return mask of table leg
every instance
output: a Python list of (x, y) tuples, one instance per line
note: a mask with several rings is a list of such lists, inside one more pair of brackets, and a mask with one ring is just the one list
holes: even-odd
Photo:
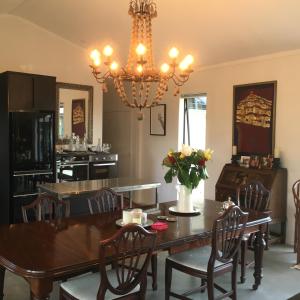
[(262, 271), (263, 265), (263, 255), (265, 246), (265, 242), (263, 236), (265, 230), (265, 226), (261, 225), (260, 227), (259, 225), (259, 231), (255, 233), (254, 248), (254, 258), (255, 262), (254, 271), (253, 277), (254, 275), (255, 282), (253, 285), (253, 289), (256, 290), (260, 284), (263, 277)]
[(30, 285), (31, 295), (33, 300), (49, 300), (50, 298), (50, 294), (52, 291), (53, 287), (53, 283), (52, 279), (48, 278), (49, 279), (41, 278), (29, 278), (28, 281)]
[(4, 284), (5, 272), (5, 268), (1, 266), (0, 267), (0, 300), (3, 300), (4, 294)]

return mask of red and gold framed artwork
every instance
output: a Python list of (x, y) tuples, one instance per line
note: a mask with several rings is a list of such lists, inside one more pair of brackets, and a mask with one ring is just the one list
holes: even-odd
[(277, 81), (272, 81), (270, 82), (266, 82), (240, 85), (234, 86), (233, 120), (233, 145), (237, 145), (237, 155), (266, 155), (273, 154), (275, 139), (275, 121), (276, 95)]
[(73, 99), (72, 102), (72, 133), (75, 133), (75, 135), (81, 137), (79, 138), (83, 138), (86, 132), (85, 121), (85, 99)]

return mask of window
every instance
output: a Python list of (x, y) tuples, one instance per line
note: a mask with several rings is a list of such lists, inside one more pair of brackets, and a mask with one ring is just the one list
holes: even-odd
[[(181, 148), (181, 144), (187, 144), (194, 148), (205, 149), (206, 133), (206, 116), (207, 94), (199, 94), (197, 95), (183, 95), (180, 102), (179, 117), (179, 149)], [(197, 189), (193, 193), (194, 201), (204, 199), (204, 183), (205, 182), (201, 181)]]

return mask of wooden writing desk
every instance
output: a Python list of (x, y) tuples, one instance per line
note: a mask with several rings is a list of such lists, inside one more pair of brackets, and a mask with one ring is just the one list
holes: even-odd
[[(53, 287), (53, 282), (59, 279), (80, 271), (90, 270), (98, 265), (98, 241), (111, 237), (118, 229), (114, 222), (122, 216), (120, 212), (94, 215), (63, 219), (53, 222), (37, 222), (26, 224), (0, 225), (0, 294), (3, 295), (3, 284), (5, 269), (25, 278), (28, 282), (32, 293), (36, 299), (41, 300), (48, 299)], [(222, 204), (215, 201), (205, 200), (200, 208), (201, 215), (193, 217), (177, 217), (177, 222), (169, 223), (169, 227), (166, 231), (158, 232), (156, 250), (170, 249), (209, 238), (211, 233), (211, 229), (214, 221), (217, 217)], [(251, 232), (256, 232), (255, 249), (255, 267), (254, 276), (255, 282), (252, 288), (257, 289), (261, 282), (262, 274), (262, 263), (264, 247), (263, 234), (266, 224), (271, 221), (270, 217), (262, 213), (250, 212), (246, 231)], [(167, 214), (169, 205), (174, 205), (174, 202), (160, 204), (161, 212)], [(148, 216), (154, 220), (156, 216)]]

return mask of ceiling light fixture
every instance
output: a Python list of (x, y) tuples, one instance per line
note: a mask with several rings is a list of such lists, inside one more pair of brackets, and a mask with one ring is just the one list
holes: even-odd
[[(97, 82), (101, 84), (103, 91), (107, 91), (107, 79), (112, 78), (116, 90), (123, 103), (128, 107), (141, 109), (157, 105), (162, 99), (168, 88), (169, 81), (173, 81), (175, 85), (174, 96), (178, 95), (180, 91), (179, 89), (189, 78), (194, 60), (193, 55), (187, 55), (182, 61), (178, 62), (179, 53), (178, 49), (174, 47), (170, 49), (169, 53), (170, 63), (163, 63), (160, 69), (157, 69), (154, 64), (152, 48), (152, 19), (157, 17), (157, 12), (156, 5), (153, 0), (131, 0), (129, 7), (129, 14), (132, 18), (131, 40), (129, 50), (129, 56), (125, 67), (120, 67), (118, 63), (112, 59), (113, 49), (110, 45), (105, 46), (102, 53), (104, 57), (102, 57), (100, 51), (96, 49), (92, 51), (90, 55), (92, 72)], [(107, 70), (103, 72), (100, 68), (102, 61)], [(128, 87), (126, 83), (129, 83)]]

